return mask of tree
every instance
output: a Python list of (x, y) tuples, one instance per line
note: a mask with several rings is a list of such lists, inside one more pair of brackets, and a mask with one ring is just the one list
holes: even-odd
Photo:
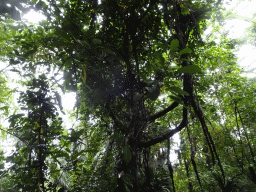
[[(22, 97), (29, 117), (16, 114), (10, 117), (11, 127), (19, 123), (13, 131), (17, 137), (24, 133), (29, 144), (20, 149), (9, 158), (19, 158), (12, 163), (20, 165), (18, 173), (10, 172), (16, 186), (15, 190), (21, 189), (28, 190), (21, 180), (26, 175), (28, 180), (34, 173), (34, 180), (29, 180), (35, 190), (52, 191), (67, 189), (71, 191), (199, 191), (242, 191), (246, 189), (252, 191), (254, 187), (250, 187), (255, 180), (253, 121), (251, 112), (256, 108), (252, 107), (246, 112), (248, 98), (253, 98), (253, 84), (246, 79), (239, 76), (240, 72), (231, 46), (232, 42), (225, 38), (218, 44), (213, 41), (203, 41), (201, 35), (207, 26), (207, 19), (215, 19), (220, 9), (221, 1), (178, 1), (163, 0), (123, 1), (109, 0), (100, 2), (96, 0), (84, 1), (78, 0), (41, 1), (32, 1), (38, 9), (42, 10), (48, 19), (37, 26), (30, 26), (23, 24), (16, 28), (7, 19), (6, 31), (13, 31), (12, 35), (6, 36), (11, 43), (8, 49), (12, 52), (3, 52), (9, 59), (10, 65), (24, 77), (27, 77), (31, 89)], [(51, 78), (62, 91), (75, 91), (77, 95), (76, 99), (77, 117), (80, 122), (79, 127), (70, 129), (68, 136), (62, 129), (50, 97), (46, 97), (49, 83), (46, 82), (46, 74), (36, 78), (40, 66), (44, 66), (48, 73), (63, 73), (63, 83), (54, 76)], [(170, 151), (171, 137), (179, 132), (182, 136), (181, 149), (177, 151), (179, 163), (172, 165), (170, 161)], [(247, 85), (248, 94), (245, 98), (242, 94), (242, 84)], [(62, 111), (60, 95), (56, 93), (56, 99)], [(37, 171), (31, 172), (32, 161), (36, 163)], [(38, 131), (33, 132), (31, 126), (34, 122)], [(48, 117), (52, 120), (51, 127), (47, 121)], [(50, 130), (41, 132), (39, 127)], [(41, 99), (32, 104), (39, 95)], [(245, 182), (237, 182), (240, 178)], [(223, 143), (217, 142), (223, 139)], [(57, 146), (55, 150), (52, 146)], [(19, 155), (23, 151), (27, 152)]]

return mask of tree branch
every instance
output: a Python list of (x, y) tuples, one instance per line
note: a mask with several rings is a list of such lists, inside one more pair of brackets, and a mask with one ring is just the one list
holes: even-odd
[(172, 110), (177, 107), (179, 103), (177, 102), (175, 102), (170, 105), (170, 106), (163, 110), (148, 117), (147, 120), (147, 121), (152, 122), (158, 118), (161, 117)]
[(223, 168), (220, 160), (216, 150), (215, 145), (209, 131), (205, 121), (204, 118), (203, 113), (200, 107), (196, 105), (196, 103), (194, 98), (192, 95), (191, 101), (191, 105), (200, 122), (200, 123), (202, 126), (203, 131), (206, 138), (207, 143), (209, 147), (212, 157), (213, 164), (215, 164), (215, 160), (214, 155), (214, 153), (216, 157), (221, 171), (224, 183), (225, 183), (225, 176)]
[[(166, 133), (158, 137), (154, 138), (147, 142), (143, 142), (138, 145), (138, 148), (145, 147), (143, 148), (147, 148), (151, 146), (161, 142), (171, 137), (175, 134), (182, 130), (187, 124), (187, 110), (184, 106), (183, 109), (183, 119), (181, 123), (180, 124), (179, 126), (174, 129), (173, 129)], [(167, 109), (171, 107), (174, 103), (169, 107)]]

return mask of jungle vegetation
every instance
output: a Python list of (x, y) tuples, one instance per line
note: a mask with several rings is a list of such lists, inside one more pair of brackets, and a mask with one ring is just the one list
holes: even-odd
[[(3, 148), (0, 157), (0, 191), (12, 192), (25, 191), (60, 192), (64, 191), (113, 192), (191, 192), (195, 191), (214, 192), (253, 192), (256, 187), (256, 120), (255, 79), (242, 76), (243, 70), (238, 64), (235, 52), (245, 39), (231, 39), (224, 33), (219, 33), (226, 19), (234, 17), (231, 12), (226, 11), (222, 0), (56, 0), (2, 0), (0, 7), (0, 55), (3, 62), (7, 63), (7, 67), (1, 68), (0, 101), (1, 119), (7, 119), (9, 123), (0, 127), (2, 143), (12, 139), (14, 144), (12, 152), (5, 155)], [(36, 24), (25, 22), (20, 18), (32, 9), (43, 14), (47, 18)], [(75, 93), (75, 109), (67, 111), (61, 97), (68, 93)], [(14, 89), (8, 86), (8, 74), (15, 76), (20, 88)], [(251, 17), (250, 42), (254, 43), (256, 21)], [(174, 135), (179, 135), (178, 149), (173, 153)], [(65, 124), (66, 114), (75, 122), (72, 126)], [(213, 31), (206, 37), (204, 32), (211, 26)], [(169, 161), (172, 155), (178, 156), (174, 162)], [(12, 99), (18, 95), (17, 103)]]

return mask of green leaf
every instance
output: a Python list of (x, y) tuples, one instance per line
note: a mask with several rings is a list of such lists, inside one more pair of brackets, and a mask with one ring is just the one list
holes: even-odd
[(179, 51), (178, 55), (179, 53), (179, 55), (188, 54), (192, 52), (193, 51), (189, 48), (184, 48), (183, 50)]
[(68, 153), (62, 151), (58, 151), (55, 156), (56, 158), (59, 157), (65, 157), (66, 159), (70, 159), (70, 157)]
[[(24, 56), (25, 57), (27, 57), (34, 54), (37, 50), (37, 48), (35, 49), (33, 49), (27, 52)], [(25, 59), (25, 58), (24, 57), (24, 59)], [(21, 60), (21, 59), (20, 58), (20, 60)]]
[(5, 165), (4, 167), (4, 163), (1, 163), (0, 166), (1, 171), (3, 168), (4, 170)]
[(82, 80), (85, 84), (86, 81), (86, 69), (83, 69)]
[(102, 50), (100, 51), (111, 54), (115, 54), (116, 53), (111, 50), (106, 48), (102, 48), (104, 49), (100, 49)]
[(81, 155), (87, 151), (85, 150), (83, 150), (79, 152), (75, 152), (73, 156), (72, 155), (72, 160), (76, 160), (79, 155)]
[(177, 87), (170, 87), (170, 90), (182, 95), (188, 95), (186, 96), (190, 95), (185, 91), (184, 92), (181, 88)]
[(162, 52), (158, 51), (154, 53), (155, 61), (157, 65), (162, 66), (164, 64), (165, 60), (163, 56), (162, 57)]
[(125, 145), (123, 149), (123, 155), (124, 161), (128, 164), (130, 162), (132, 155), (131, 149), (130, 149), (129, 145)]
[(100, 45), (101, 44), (101, 40), (99, 39), (94, 38), (92, 41), (94, 45)]
[(170, 49), (172, 52), (177, 50), (179, 46), (179, 42), (178, 39), (173, 39), (172, 42), (171, 40)]
[(156, 42), (155, 45), (159, 46), (164, 52), (166, 49), (165, 45), (164, 44), (160, 42)]
[(31, 138), (31, 134), (28, 132), (23, 133), (20, 137), (23, 138)]
[(67, 60), (66, 58), (65, 65), (67, 67), (68, 67), (72, 65), (72, 61), (73, 61), (71, 57), (70, 56)]
[(187, 73), (191, 74), (198, 73), (202, 72), (200, 67), (196, 65), (188, 65), (190, 66), (186, 66), (181, 68), (176, 71), (179, 73)]
[(179, 104), (183, 104), (183, 102), (180, 98), (176, 96), (170, 95), (171, 96), (167, 96), (169, 97), (173, 100), (179, 103)]

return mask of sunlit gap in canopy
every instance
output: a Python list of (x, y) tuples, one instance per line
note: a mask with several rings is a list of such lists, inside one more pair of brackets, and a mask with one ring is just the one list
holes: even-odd
[(23, 16), (22, 19), (23, 20), (37, 24), (38, 23), (41, 21), (46, 20), (46, 18), (43, 14), (36, 12), (33, 10), (31, 10), (31, 11)]
[[(64, 109), (69, 110), (75, 109), (74, 108), (74, 107), (76, 100), (76, 93), (72, 92), (68, 92), (70, 93), (64, 93), (66, 94), (62, 95), (62, 102)], [(31, 10), (31, 11), (23, 16), (22, 19), (32, 23), (36, 24), (43, 20), (46, 20), (46, 17), (42, 14), (33, 10)], [(60, 73), (58, 74), (55, 73), (58, 71), (57, 69), (53, 71), (48, 76), (49, 79), (50, 77), (51, 76), (55, 76), (53, 77), (57, 80), (62, 78), (63, 74), (62, 72), (58, 72)], [(46, 72), (46, 68), (45, 66), (41, 66), (39, 71), (42, 72)], [(99, 22), (103, 21), (102, 16), (98, 16), (97, 21)], [(101, 0), (99, 0), (97, 4), (101, 4)], [(60, 89), (59, 91), (58, 89), (59, 93), (61, 93)], [(38, 76), (39, 74), (35, 75)], [(61, 80), (62, 82), (64, 81), (62, 80)], [(61, 83), (60, 81), (59, 83)], [(57, 75), (54, 75), (55, 74)]]
[[(26, 91), (26, 88), (17, 83), (17, 82), (21, 80), (21, 77), (16, 74), (18, 73), (8, 70), (8, 64), (9, 63), (5, 62), (4, 63), (0, 61), (1, 69), (1, 71), (7, 71), (8, 80), (7, 84), (9, 88), (17, 90), (15, 94), (14, 95), (14, 106), (19, 106), (17, 102), (19, 97), (19, 93), (22, 91)], [(35, 25), (42, 21), (47, 19), (44, 15), (33, 10), (30, 11), (30, 12), (24, 15), (20, 15), (22, 16), (22, 21), (25, 22), (33, 23)], [(7, 139), (3, 140), (1, 140), (0, 145), (5, 154), (5, 156), (9, 156), (13, 153), (15, 148), (14, 145), (16, 143), (16, 139), (12, 138), (14, 137), (8, 134)], [(62, 101), (64, 110), (72, 110), (74, 107), (76, 100), (76, 93), (72, 92), (62, 95)], [(69, 117), (65, 116), (60, 113), (64, 121), (64, 128), (65, 126), (68, 130), (69, 129), (74, 126), (74, 122), (68, 121)], [(36, 72), (35, 73), (35, 77), (37, 77), (41, 74), (46, 72), (48, 67), (44, 66), (40, 66), (40, 74)], [(8, 127), (9, 125), (8, 119), (0, 119), (1, 125), (4, 127)], [(10, 163), (6, 163), (5, 161), (5, 168), (9, 168), (12, 164)], [(61, 71), (58, 76), (54, 78), (59, 79), (63, 76)], [(14, 111), (10, 111), (10, 114), (14, 113)], [(52, 74), (57, 71), (56, 70), (51, 73)], [(50, 76), (47, 77), (50, 78)], [(16, 112), (19, 113), (19, 111)], [(61, 94), (60, 90), (59, 91)], [(77, 121), (76, 124), (78, 123)]]
[[(231, 0), (224, 0), (224, 7), (227, 11), (231, 11), (238, 15), (235, 17), (231, 17), (226, 19), (224, 23), (224, 29), (219, 31), (215, 31), (210, 25), (205, 31), (203, 37), (204, 40), (210, 39), (208, 40), (215, 41), (218, 45), (220, 34), (226, 33), (229, 39), (238, 39), (243, 40), (248, 42), (248, 35), (246, 31), (251, 25), (251, 20), (255, 11), (256, 1), (252, 1), (246, 0), (242, 1), (238, 0), (229, 1)], [(247, 76), (248, 78), (252, 78), (256, 76), (255, 69), (256, 58), (255, 57), (255, 47), (247, 43), (240, 47), (236, 47), (236, 51), (235, 53), (238, 59), (238, 64), (244, 69), (241, 76)]]
[[(32, 9), (29, 13), (25, 14), (22, 18), (22, 20), (28, 20), (26, 21), (31, 22), (35, 24), (36, 24), (43, 20), (46, 20), (46, 17), (42, 14), (33, 10)], [(63, 104), (64, 109), (70, 110), (73, 109), (74, 106), (76, 101), (75, 98), (76, 98), (75, 93), (71, 92), (70, 93), (66, 93), (66, 94), (62, 96)], [(62, 76), (62, 72), (59, 73), (59, 74), (55, 76), (55, 79), (60, 79)], [(41, 67), (40, 69), (41, 73), (43, 70), (44, 72), (46, 71), (46, 67)], [(50, 74), (53, 75), (58, 71), (54, 71)]]
[[(26, 87), (24, 87), (17, 83), (18, 81), (22, 80), (20, 76), (15, 72), (8, 70), (7, 65), (8, 67), (8, 63), (0, 63), (2, 67), (0, 68), (3, 69), (7, 68), (6, 69), (9, 78), (7, 85), (12, 89), (13, 89), (17, 90), (15, 94), (14, 95), (14, 106), (18, 106), (17, 102), (19, 97), (19, 93), (22, 91), (26, 91)], [(36, 12), (32, 9), (30, 12), (22, 16), (22, 21), (32, 23), (35, 25), (39, 23), (41, 21), (46, 20), (46, 18), (43, 14)], [(47, 72), (47, 68), (50, 67), (51, 69), (51, 73), (48, 74), (47, 77), (49, 79), (54, 76), (57, 81), (63, 77), (63, 72), (59, 72), (58, 76), (57, 74), (55, 75), (58, 69), (53, 70), (53, 66), (50, 66), (50, 64), (46, 66), (37, 66), (34, 74), (37, 79), (40, 74)], [(76, 94), (73, 92), (69, 93), (67, 93), (63, 95), (62, 96), (62, 101), (64, 110), (72, 110), (75, 104), (76, 100)], [(15, 142), (15, 138), (14, 140), (10, 135), (4, 142), (5, 143), (1, 143), (2, 148), (7, 156), (9, 155), (13, 152), (14, 148), (13, 146)], [(64, 126), (68, 129), (72, 127), (73, 123), (69, 121), (69, 117), (65, 115), (65, 116), (60, 113), (59, 113), (62, 117), (64, 121)], [(8, 127), (9, 125), (8, 119), (4, 119), (1, 123), (4, 127)], [(61, 94), (61, 90), (56, 90)], [(11, 165), (6, 164), (6, 168)], [(60, 80), (59, 83), (63, 82), (63, 80)], [(24, 73), (24, 71), (20, 74)]]

